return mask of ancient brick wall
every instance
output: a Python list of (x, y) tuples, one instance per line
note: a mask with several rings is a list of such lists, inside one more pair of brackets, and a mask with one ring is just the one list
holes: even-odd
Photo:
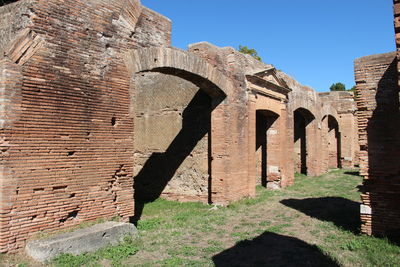
[(399, 94), (396, 53), (388, 53), (360, 58), (355, 61), (355, 74), (357, 93), (358, 120), (360, 152), (360, 172), (364, 177), (361, 197), (362, 201), (361, 212), (362, 232), (377, 235), (386, 235), (392, 237), (400, 237), (400, 208), (398, 204), (400, 200), (400, 165), (398, 159), (400, 155), (400, 134)]
[[(262, 76), (274, 68), (229, 48), (218, 48), (209, 44), (202, 43), (191, 46), (188, 52), (170, 47), (171, 24), (170, 20), (142, 6), (138, 0), (117, 0), (111, 5), (107, 0), (22, 0), (0, 8), (0, 69), (0, 87), (1, 95), (0, 132), (2, 163), (0, 181), (0, 252), (12, 251), (23, 246), (28, 237), (40, 230), (53, 231), (71, 226), (81, 222), (106, 217), (119, 216), (123, 220), (138, 219), (143, 203), (159, 196), (181, 200), (193, 200), (218, 204), (224, 204), (255, 194), (256, 177), (256, 112), (264, 109), (279, 117), (263, 129), (262, 137), (269, 143), (267, 150), (267, 182), (274, 188), (287, 186), (294, 182), (294, 112), (299, 109), (306, 115), (307, 175), (317, 175), (327, 170), (323, 162), (321, 121), (325, 115), (337, 112), (329, 103), (325, 104), (314, 90), (301, 85), (284, 73)], [(257, 100), (249, 76), (266, 84), (262, 102)]]
[(399, 107), (400, 69), (399, 64), (400, 52), (400, 1), (394, 0), (394, 23), (396, 39), (397, 52), (370, 56), (360, 58), (355, 61), (355, 76), (357, 88), (357, 97), (360, 151), (360, 171), (364, 178), (361, 197), (362, 201), (361, 210), (362, 232), (375, 235), (384, 235), (396, 240), (400, 240), (400, 208), (398, 204), (400, 200), (400, 178), (399, 173), (400, 165), (398, 160), (400, 144), (400, 133), (399, 124), (400, 120)]
[[(244, 196), (255, 196), (255, 181), (253, 176), (249, 175), (252, 172), (249, 165), (249, 158), (253, 156), (249, 151), (249, 146), (254, 146), (254, 143), (249, 143), (249, 118), (247, 114), (248, 110), (248, 94), (246, 86), (245, 68), (239, 68), (236, 55), (240, 53), (231, 48), (218, 48), (207, 43), (192, 44), (189, 48), (190, 52), (206, 60), (210, 65), (215, 66), (220, 72), (225, 74), (228, 79), (232, 80), (232, 90), (229, 98), (224, 99), (213, 111), (215, 119), (211, 124), (218, 125), (223, 129), (226, 129), (225, 136), (219, 134), (213, 137), (211, 141), (216, 147), (224, 148), (226, 155), (222, 155), (228, 163), (213, 167), (213, 173), (216, 171), (217, 176), (213, 175), (213, 184), (217, 183), (214, 187), (219, 188), (218, 190), (226, 191), (226, 195), (232, 200), (241, 198)], [(218, 175), (231, 177), (228, 179), (221, 179), (220, 185), (216, 179)], [(217, 159), (213, 156), (212, 163)], [(235, 145), (229, 142), (237, 142)]]
[(328, 134), (327, 138), (328, 142), (327, 148), (328, 146), (328, 168), (337, 168), (341, 167), (341, 155), (340, 146), (341, 142), (339, 128), (338, 122), (331, 116), (328, 116)]
[(357, 108), (353, 92), (345, 91), (339, 91), (335, 92), (318, 93), (325, 105), (329, 105), (329, 109), (333, 109), (336, 114), (332, 114), (332, 111), (326, 111), (323, 113), (334, 115), (339, 125), (340, 139), (341, 144), (340, 147), (341, 166), (344, 168), (354, 168), (359, 164), (358, 157), (359, 150), (358, 139), (358, 133), (356, 113)]
[[(316, 176), (328, 171), (322, 168), (322, 156), (323, 152), (321, 148), (326, 149), (321, 146), (322, 140), (321, 126), (322, 116), (322, 104), (317, 92), (310, 87), (304, 86), (288, 75), (282, 72), (278, 72), (278, 74), (287, 84), (292, 91), (289, 95), (288, 110), (288, 133), (290, 142), (293, 144), (291, 151), (291, 155), (293, 167), (296, 172), (303, 172), (311, 176)], [(297, 128), (299, 131), (295, 132), (295, 125), (306, 129)], [(303, 135), (306, 138), (298, 138)], [(299, 116), (294, 116), (296, 112)], [(302, 141), (304, 145), (300, 145)], [(304, 119), (304, 122), (299, 121)]]
[[(132, 37), (139, 31), (146, 45), (169, 45), (170, 35), (170, 21), (147, 10), (140, 16), (142, 7), (138, 1), (114, 1), (112, 5), (107, 1), (67, 1), (51, 0), (47, 1), (22, 1), (0, 8), (1, 12), (9, 14), (7, 10), (16, 7), (10, 14), (1, 18), (9, 22), (1, 25), (13, 25), (8, 29), (1, 28), (6, 33), (6, 40), (14, 38), (16, 42), (12, 40), (1, 43), (6, 53), (6, 61), (1, 61), (2, 75), (0, 79), (4, 94), (18, 99), (10, 101), (3, 99), (2, 114), (6, 121), (1, 127), (2, 149), (2, 175), (0, 179), (2, 205), (0, 211), (0, 252), (10, 251), (23, 246), (28, 236), (37, 231), (63, 228), (80, 222), (104, 217), (119, 216), (126, 220), (133, 215), (133, 121), (130, 115), (129, 76), (120, 53), (140, 46)], [(30, 12), (21, 12), (20, 5)], [(14, 109), (19, 112), (3, 112)]]
[(137, 46), (143, 47), (156, 46), (169, 46), (171, 43), (171, 21), (166, 17), (152, 10), (145, 7), (142, 7), (140, 16), (136, 26), (133, 31), (130, 29), (130, 35), (133, 40)]
[[(395, 36), (397, 51), (397, 57), (400, 58), (400, 0), (393, 0), (394, 10), (394, 20)], [(398, 67), (398, 70), (400, 74), (400, 67)]]
[[(274, 66), (265, 64), (252, 58), (251, 56), (242, 54), (230, 47), (219, 48), (208, 43), (204, 42), (191, 45), (189, 50), (194, 53), (205, 59), (212, 64), (218, 66), (224, 71), (228, 70), (233, 77), (244, 77), (246, 74), (246, 80), (238, 80), (236, 89), (238, 94), (247, 96), (235, 98), (247, 101), (246, 105), (241, 104), (242, 107), (247, 107), (246, 113), (248, 118), (247, 125), (242, 125), (247, 129), (248, 147), (241, 147), (247, 151), (248, 177), (249, 181), (246, 182), (246, 188), (244, 183), (236, 185), (235, 191), (249, 192), (254, 195), (256, 183), (260, 184), (263, 178), (267, 186), (274, 189), (287, 186), (292, 184), (294, 180), (294, 175), (292, 167), (292, 162), (287, 160), (290, 156), (291, 147), (290, 138), (288, 131), (293, 128), (287, 119), (288, 115), (287, 110), (287, 93), (277, 91), (269, 90), (268, 87), (263, 88), (256, 84), (248, 77), (257, 74), (256, 80), (272, 82), (272, 76), (268, 76), (266, 70), (270, 70)], [(257, 92), (262, 92), (260, 95), (256, 96)]]

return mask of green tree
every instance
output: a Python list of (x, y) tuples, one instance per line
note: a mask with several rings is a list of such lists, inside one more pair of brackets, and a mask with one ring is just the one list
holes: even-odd
[(346, 88), (344, 84), (339, 82), (337, 83), (335, 83), (331, 85), (330, 90), (331, 91), (346, 91)]
[(355, 91), (356, 90), (356, 86), (355, 85), (350, 89), (347, 91)]
[(243, 46), (239, 45), (239, 52), (241, 52), (241, 53), (250, 55), (254, 58), (260, 61), (262, 61), (261, 57), (259, 57), (257, 51), (254, 49), (246, 47), (248, 46)]

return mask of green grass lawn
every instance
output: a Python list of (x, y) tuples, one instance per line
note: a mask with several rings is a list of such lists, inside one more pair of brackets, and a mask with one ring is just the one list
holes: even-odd
[[(197, 203), (179, 203), (160, 199), (145, 206), (142, 218), (138, 225), (140, 236), (137, 240), (127, 240), (119, 246), (104, 249), (96, 253), (77, 256), (63, 255), (50, 264), (54, 266), (191, 266), (400, 266), (400, 247), (392, 244), (388, 240), (365, 236), (359, 233), (359, 193), (357, 188), (362, 179), (353, 172), (341, 170), (335, 170), (319, 177), (307, 177), (297, 174), (295, 185), (279, 191), (273, 191), (258, 187), (256, 198), (246, 199), (233, 203), (227, 207), (214, 207)], [(31, 266), (29, 262), (9, 259), (3, 256), (4, 262), (8, 261), (10, 265)]]

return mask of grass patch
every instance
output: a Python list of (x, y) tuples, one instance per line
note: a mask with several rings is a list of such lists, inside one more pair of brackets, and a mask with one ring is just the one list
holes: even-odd
[(282, 233), (286, 232), (283, 230), (288, 227), (290, 227), (293, 225), (291, 224), (277, 224), (279, 225), (274, 225), (270, 227), (269, 226), (266, 230), (269, 232), (276, 233)]
[(116, 246), (111, 246), (101, 249), (94, 253), (85, 253), (77, 256), (69, 254), (62, 254), (53, 260), (52, 262), (54, 266), (61, 267), (69, 267), (92, 266), (99, 266), (99, 261), (103, 259), (110, 261), (111, 266), (116, 266), (114, 267), (122, 266), (122, 261), (132, 255), (136, 254), (139, 250), (133, 239), (130, 237), (126, 237), (122, 243)]
[(173, 267), (182, 266), (193, 267), (204, 266), (204, 262), (200, 261), (177, 257), (173, 257), (158, 261), (155, 263), (159, 266), (166, 267)]
[(149, 218), (151, 219), (143, 220), (139, 220), (137, 226), (138, 230), (145, 231), (149, 231), (157, 229), (164, 221), (163, 219), (159, 218)]
[(185, 245), (177, 249), (173, 248), (172, 248), (168, 250), (168, 254), (171, 256), (193, 256), (197, 255), (197, 251), (200, 249), (194, 246), (189, 246)]
[[(294, 185), (281, 190), (268, 190), (262, 187), (257, 187), (257, 196), (232, 203), (227, 207), (214, 208), (200, 203), (181, 203), (160, 199), (145, 205), (141, 219), (138, 223), (140, 241), (124, 243), (117, 247), (107, 248), (91, 254), (84, 254), (79, 256), (63, 255), (51, 263), (55, 266), (98, 266), (102, 265), (121, 266), (191, 266), (210, 267), (216, 265), (215, 257), (226, 257), (222, 262), (228, 266), (230, 259), (235, 261), (232, 265), (290, 265), (294, 262), (315, 264), (315, 266), (386, 266), (398, 266), (400, 261), (400, 248), (387, 240), (360, 235), (358, 231), (359, 222), (354, 217), (358, 218), (360, 196), (357, 187), (362, 181), (361, 177), (347, 174), (342, 170), (334, 170), (327, 174), (316, 177), (309, 177), (296, 173)], [(11, 261), (8, 255), (0, 259), (11, 266), (25, 263), (25, 259)], [(266, 252), (272, 246), (273, 250)], [(245, 257), (251, 257), (250, 261)]]

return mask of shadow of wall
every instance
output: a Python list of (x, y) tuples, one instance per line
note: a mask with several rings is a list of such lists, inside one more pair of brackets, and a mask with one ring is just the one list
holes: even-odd
[[(199, 141), (203, 139), (206, 135), (210, 133), (211, 127), (211, 98), (204, 91), (199, 90), (187, 106), (182, 113), (182, 128), (164, 152), (156, 152), (152, 153), (139, 172), (134, 178), (134, 185), (135, 215), (132, 221), (136, 222), (140, 217), (145, 203), (151, 202), (160, 197), (167, 185), (174, 176), (181, 165), (188, 156), (193, 157), (192, 153)], [(206, 146), (210, 150), (210, 145)], [(207, 186), (208, 190), (210, 190), (210, 186)], [(210, 195), (210, 191), (205, 193)], [(209, 156), (211, 151), (208, 151)], [(208, 162), (211, 160), (208, 157)]]
[(331, 266), (340, 266), (332, 259), (322, 253), (317, 246), (308, 244), (305, 242), (296, 238), (281, 235), (269, 232), (265, 232), (252, 240), (247, 240), (239, 242), (235, 246), (224, 251), (212, 257), (212, 259), (216, 267), (253, 266)]
[(280, 202), (284, 205), (302, 212), (309, 216), (323, 221), (332, 222), (337, 226), (345, 230), (351, 231), (357, 234), (359, 233), (360, 220), (358, 212), (360, 203), (345, 198), (339, 197), (321, 197), (319, 198), (295, 199), (285, 199)]

